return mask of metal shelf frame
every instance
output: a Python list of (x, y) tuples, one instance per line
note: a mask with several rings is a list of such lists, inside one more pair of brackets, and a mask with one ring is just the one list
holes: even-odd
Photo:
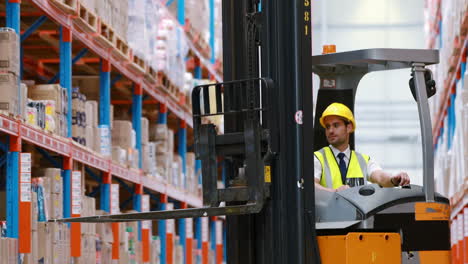
[[(161, 210), (166, 208), (169, 197), (180, 202), (182, 208), (203, 206), (201, 197), (155, 179), (144, 177), (142, 170), (141, 121), (143, 91), (159, 102), (161, 110), (158, 116), (158, 123), (167, 124), (168, 112), (180, 120), (178, 151), (183, 160), (183, 172), (186, 173), (187, 129), (192, 126), (192, 114), (171, 97), (167, 96), (162, 84), (157, 80), (152, 84), (144, 74), (133, 71), (128, 65), (132, 63), (129, 57), (125, 60), (115, 55), (115, 51), (104, 47), (95, 41), (95, 37), (86, 32), (76, 21), (74, 16), (54, 6), (50, 0), (22, 0), (34, 4), (43, 15), (21, 35), (21, 41), (25, 40), (48, 19), (55, 21), (60, 27), (60, 60), (59, 73), (49, 80), (49, 84), (59, 80), (62, 87), (66, 89), (69, 98), (67, 119), (68, 137), (61, 137), (23, 123), (7, 115), (0, 114), (0, 132), (10, 136), (6, 161), (7, 169), (7, 207), (8, 237), (19, 238), (20, 253), (30, 253), (30, 236), (27, 229), (20, 228), (19, 224), (22, 218), (29, 219), (26, 212), (30, 204), (19, 202), (19, 158), (23, 140), (45, 150), (53, 152), (61, 156), (61, 164), (56, 164), (63, 169), (64, 217), (78, 217), (71, 211), (71, 183), (73, 163), (75, 161), (100, 171), (100, 195), (109, 199), (101, 199), (101, 209), (110, 212), (111, 208), (110, 202), (112, 178), (127, 181), (134, 184), (133, 208), (138, 211), (142, 210), (142, 197), (144, 188), (159, 193)], [(100, 56), (100, 79), (99, 124), (110, 128), (110, 88), (116, 80), (111, 80), (111, 71), (115, 70), (134, 83), (132, 108), (133, 112), (133, 124), (137, 137), (137, 145), (140, 155), (139, 169), (129, 169), (89, 149), (74, 142), (71, 138), (71, 105), (72, 68), (89, 50)], [(21, 0), (6, 0), (6, 26), (20, 33), (21, 9)], [(188, 44), (198, 63), (195, 70), (195, 78), (201, 78), (202, 68), (206, 68), (212, 78), (220, 82), (222, 78), (216, 71), (212, 62), (202, 56), (192, 43)], [(72, 256), (80, 256), (80, 237), (72, 234), (80, 234), (80, 225), (75, 223), (71, 226), (72, 240)], [(186, 245), (192, 238), (187, 238), (184, 227), (193, 230), (192, 221), (180, 220), (182, 244), (187, 255)], [(73, 59), (72, 48), (75, 39), (85, 46)], [(200, 243), (202, 239), (201, 224), (194, 233)], [(179, 13), (178, 25), (182, 27), (185, 14)], [(118, 238), (118, 226), (113, 224), (114, 238)], [(144, 235), (145, 239), (143, 247), (149, 247), (149, 235)], [(165, 220), (160, 226), (160, 231), (166, 232)], [(114, 259), (118, 259), (118, 250), (112, 254)], [(191, 258), (186, 258), (183, 263), (192, 263)], [(163, 251), (164, 260), (160, 263), (166, 263), (166, 252)], [(139, 230), (139, 239), (142, 240), (141, 224)], [(201, 218), (194, 221), (201, 223)], [(214, 47), (214, 39), (210, 44)], [(167, 8), (159, 3), (161, 8)]]
[[(433, 133), (434, 137), (433, 142), (435, 149), (437, 149), (439, 141), (443, 133), (448, 133), (445, 129), (445, 119), (451, 110), (450, 108), (453, 104), (454, 97), (456, 96), (456, 88), (457, 82), (461, 80), (463, 74), (466, 69), (466, 63), (468, 48), (468, 37), (466, 33), (464, 36), (460, 36), (460, 46), (454, 48), (459, 48), (460, 52), (457, 57), (453, 56), (446, 62), (456, 67), (449, 72), (445, 80), (441, 85), (443, 88), (439, 107), (436, 112), (433, 121)], [(440, 41), (441, 15), (441, 1), (436, 1), (436, 5), (430, 10), (434, 13), (429, 16), (433, 18), (427, 26), (429, 30), (428, 43), (428, 48), (434, 48), (436, 41)], [(459, 190), (450, 198), (451, 208), (451, 219), (453, 220), (458, 214), (463, 213), (463, 209), (468, 206), (468, 182), (465, 181), (465, 183), (459, 186)]]

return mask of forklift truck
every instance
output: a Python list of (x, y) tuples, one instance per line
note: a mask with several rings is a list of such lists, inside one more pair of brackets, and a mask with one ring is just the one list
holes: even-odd
[[(425, 66), (438, 63), (438, 50), (372, 49), (311, 56), (310, 0), (281, 1), (277, 0), (223, 0), (224, 82), (195, 87), (192, 94), (195, 153), (202, 162), (203, 208), (74, 218), (52, 220), (70, 222), (116, 222), (213, 216), (226, 215), (227, 231), (227, 263), (449, 263), (449, 200), (434, 191), (432, 131), (427, 98), (435, 93), (435, 86), (430, 70)], [(407, 68), (410, 78), (408, 92), (412, 92), (417, 103), (421, 125), (424, 186), (411, 185), (395, 188), (383, 188), (374, 184), (354, 187), (338, 193), (325, 192), (314, 188), (314, 152), (327, 144), (323, 128), (314, 124), (313, 112), (312, 71), (321, 77), (314, 123), (319, 124), (318, 119), (326, 106), (333, 102), (342, 102), (354, 111), (355, 94), (360, 79), (369, 72)], [(217, 189), (219, 157), (224, 159), (226, 178), (226, 188)], [(224, 133), (219, 135), (217, 126), (206, 121), (207, 117), (216, 115), (224, 117)], [(349, 143), (354, 150), (354, 136)]]

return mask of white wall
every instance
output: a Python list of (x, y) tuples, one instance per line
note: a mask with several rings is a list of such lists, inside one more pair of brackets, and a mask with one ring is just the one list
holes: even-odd
[[(422, 184), (422, 162), (419, 120), (416, 105), (409, 90), (408, 83), (410, 76), (410, 69), (372, 73), (365, 76), (360, 83), (356, 98), (356, 119), (357, 123), (356, 140), (356, 150), (368, 154), (379, 162), (383, 168), (393, 172), (403, 170), (409, 172), (413, 183)], [(319, 0), (312, 1), (313, 25), (313, 55), (321, 54), (323, 44), (336, 44), (337, 52), (369, 48), (425, 48), (423, 8), (424, 10), (424, 0)], [(314, 93), (319, 88), (318, 81), (315, 77), (314, 82)]]

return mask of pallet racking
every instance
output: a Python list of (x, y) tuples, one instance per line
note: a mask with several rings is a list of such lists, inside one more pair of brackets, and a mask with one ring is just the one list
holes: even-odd
[[(141, 120), (144, 98), (151, 97), (159, 103), (158, 124), (169, 124), (178, 128), (178, 151), (184, 161), (187, 150), (187, 139), (190, 139), (192, 120), (190, 108), (183, 105), (184, 99), (172, 96), (168, 89), (157, 75), (154, 69), (146, 66), (143, 58), (136, 57), (123, 39), (109, 32), (107, 24), (76, 0), (6, 0), (6, 4), (0, 6), (4, 11), (6, 26), (12, 28), (21, 33), (21, 75), (35, 72), (44, 82), (51, 83), (60, 82), (71, 99), (72, 72), (82, 72), (100, 75), (99, 107), (99, 124), (110, 127), (111, 88), (120, 82), (130, 82), (132, 86), (132, 123), (137, 135), (137, 148), (141, 148)], [(40, 153), (63, 171), (64, 193), (64, 217), (74, 217), (80, 214), (72, 214), (71, 204), (72, 198), (71, 190), (72, 172), (78, 167), (86, 170), (87, 180), (92, 179), (100, 184), (100, 206), (103, 211), (111, 212), (111, 183), (117, 183), (130, 194), (133, 201), (133, 208), (138, 211), (142, 210), (142, 194), (149, 194), (154, 205), (149, 209), (166, 209), (175, 205), (180, 208), (203, 206), (199, 194), (190, 193), (163, 182), (146, 177), (140, 169), (129, 169), (78, 144), (71, 140), (71, 101), (70, 99), (68, 118), (68, 138), (58, 136), (27, 125), (16, 117), (6, 114), (0, 114), (0, 132), (8, 137), (7, 144), (1, 144), (1, 148), (6, 154), (5, 164), (7, 173), (7, 237), (18, 238), (19, 244), (19, 253), (30, 253), (30, 237), (28, 233), (30, 202), (20, 202), (19, 174), (20, 156), (25, 143), (36, 146)], [(190, 263), (193, 252), (189, 249), (193, 238), (199, 241), (198, 249), (204, 263), (208, 262), (208, 221), (204, 219), (187, 220), (183, 219), (178, 222), (180, 235), (186, 258), (184, 263)], [(221, 77), (209, 59), (204, 57), (193, 42), (189, 44), (194, 63), (194, 74), (196, 78), (208, 77), (221, 82)], [(175, 231), (169, 220), (158, 222), (159, 234), (162, 240), (162, 255), (161, 263), (172, 263), (166, 247)], [(222, 262), (221, 229), (222, 223), (217, 219), (211, 219), (213, 233), (216, 229), (218, 239), (211, 241), (218, 253), (217, 264)], [(71, 229), (71, 253), (74, 258), (80, 255), (80, 248), (79, 224), (72, 224)], [(143, 250), (147, 252), (149, 245), (148, 231), (143, 231)], [(118, 260), (118, 246), (113, 251), (113, 258)], [(118, 232), (118, 227), (114, 226), (114, 232)], [(159, 8), (166, 8), (160, 3)], [(49, 53), (57, 56), (51, 58)], [(26, 26), (27, 30), (20, 30)]]

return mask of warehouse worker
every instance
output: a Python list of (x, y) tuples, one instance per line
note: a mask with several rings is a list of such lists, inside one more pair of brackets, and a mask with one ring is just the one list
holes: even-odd
[(325, 129), (327, 140), (330, 145), (319, 150), (314, 153), (314, 167), (315, 187), (333, 192), (340, 191), (352, 187), (365, 184), (366, 180), (378, 184), (383, 187), (402, 186), (411, 183), (407, 172), (402, 172), (392, 175), (385, 171), (372, 159), (369, 156), (350, 150), (349, 141), (350, 134), (354, 132), (356, 125), (353, 114), (349, 108), (343, 104), (339, 103), (332, 103), (324, 111), (320, 119), (320, 123)]

